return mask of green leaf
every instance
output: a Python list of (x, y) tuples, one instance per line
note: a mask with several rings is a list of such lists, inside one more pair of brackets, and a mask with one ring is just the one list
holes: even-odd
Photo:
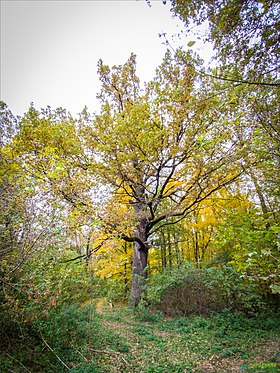
[(192, 47), (196, 42), (197, 41), (189, 41), (187, 44), (188, 47)]

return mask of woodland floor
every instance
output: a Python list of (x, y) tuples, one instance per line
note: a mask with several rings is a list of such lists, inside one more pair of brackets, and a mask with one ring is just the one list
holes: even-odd
[(100, 363), (100, 372), (135, 372), (139, 373), (164, 372), (168, 373), (183, 372), (276, 372), (280, 372), (280, 339), (275, 327), (275, 323), (268, 320), (244, 319), (232, 315), (211, 317), (207, 319), (200, 317), (182, 318), (172, 319), (153, 314), (136, 315), (127, 310), (113, 309), (99, 312), (101, 324), (118, 339), (118, 343), (114, 349), (110, 344), (103, 351), (93, 350), (94, 356)]
[[(97, 303), (96, 308), (89, 305), (62, 308), (58, 314), (56, 310), (47, 321), (39, 320), (41, 337), (43, 327), (44, 340), (38, 339), (38, 333), (34, 327), (28, 335), (19, 329), (7, 339), (7, 331), (4, 340), (0, 337), (0, 372), (29, 373), (105, 373), (193, 373), (260, 372), (280, 372), (280, 332), (279, 317), (273, 312), (247, 317), (240, 313), (233, 313), (228, 310), (207, 318), (198, 316), (174, 318), (166, 317), (156, 312), (152, 312), (144, 308), (135, 312), (126, 307), (118, 307), (110, 309)], [(84, 336), (74, 332), (72, 323), (77, 331), (81, 328), (89, 331)]]

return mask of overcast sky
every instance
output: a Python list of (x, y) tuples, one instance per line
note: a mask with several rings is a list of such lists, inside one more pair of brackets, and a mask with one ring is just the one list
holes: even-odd
[[(174, 34), (178, 34), (183, 27), (178, 18), (172, 18), (168, 5), (164, 5), (159, 1), (152, 1), (152, 7), (148, 7), (145, 1), (130, 0), (76, 1), (42, 1), (38, 0), (24, 1), (1, 0), (1, 100), (5, 101), (12, 110), (14, 114), (21, 115), (26, 112), (31, 102), (39, 109), (49, 105), (53, 108), (60, 107), (66, 108), (74, 115), (82, 110), (85, 105), (92, 111), (99, 109), (95, 98), (99, 88), (97, 72), (97, 61), (101, 58), (106, 65), (123, 64), (133, 51), (137, 56), (137, 72), (143, 82), (152, 79), (156, 67), (160, 64), (166, 49), (158, 35), (164, 31), (171, 41)], [(194, 38), (191, 34), (181, 41), (173, 40), (174, 46), (185, 45)], [(200, 45), (199, 53), (205, 58), (209, 52), (209, 48)]]

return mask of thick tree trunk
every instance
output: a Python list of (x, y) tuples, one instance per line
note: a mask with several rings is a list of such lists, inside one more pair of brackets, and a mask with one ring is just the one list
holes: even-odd
[(146, 280), (148, 275), (147, 271), (148, 255), (148, 251), (147, 234), (146, 230), (148, 221), (145, 215), (145, 207), (139, 204), (134, 206), (136, 221), (136, 225), (135, 236), (138, 240), (134, 242), (133, 267), (132, 276), (132, 284), (131, 299), (132, 305), (136, 307), (142, 299), (145, 299), (145, 290)]
[(137, 306), (141, 300), (145, 299), (146, 293), (145, 289), (146, 281), (148, 275), (147, 271), (148, 253), (148, 249), (145, 250), (140, 248), (140, 246), (136, 241), (134, 245), (133, 267), (132, 280), (132, 284), (131, 301), (133, 306)]

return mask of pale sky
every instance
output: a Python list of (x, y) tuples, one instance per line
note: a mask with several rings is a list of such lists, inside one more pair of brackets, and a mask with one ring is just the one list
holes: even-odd
[[(24, 1), (1, 0), (1, 100), (5, 101), (15, 115), (24, 115), (32, 101), (37, 109), (44, 108), (49, 104), (52, 108), (63, 107), (74, 115), (82, 110), (85, 105), (92, 111), (98, 110), (96, 95), (100, 88), (97, 73), (97, 61), (101, 58), (105, 64), (116, 65), (125, 63), (133, 51), (137, 56), (137, 71), (142, 82), (152, 80), (156, 67), (160, 64), (166, 49), (158, 35), (165, 32), (170, 40), (184, 28), (178, 18), (172, 18), (168, 5), (164, 5), (159, 1), (151, 1), (153, 7), (148, 7), (145, 1), (127, 0), (121, 1), (117, 0), (59, 1), (42, 1), (38, 0)], [(203, 58), (207, 58), (211, 52), (209, 46), (194, 44)], [(180, 41), (172, 40), (173, 46), (184, 45), (187, 49), (187, 43), (195, 38), (191, 34)]]

